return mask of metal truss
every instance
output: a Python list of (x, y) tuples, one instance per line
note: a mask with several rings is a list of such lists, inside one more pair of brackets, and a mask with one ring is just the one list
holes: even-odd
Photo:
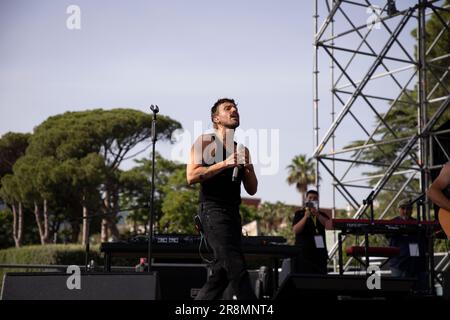
[[(424, 195), (424, 204), (418, 210), (419, 217), (426, 220), (431, 220), (431, 206), (425, 192), (431, 182), (430, 171), (439, 167), (432, 162), (432, 147), (436, 144), (442, 148), (437, 137), (447, 131), (435, 132), (435, 126), (450, 109), (450, 88), (445, 84), (450, 72), (450, 52), (438, 57), (430, 55), (442, 37), (450, 33), (450, 22), (443, 18), (450, 10), (445, 1), (425, 0), (395, 1), (399, 9), (393, 11), (386, 0), (315, 0), (314, 5), (313, 99), (314, 119), (314, 157), (316, 161), (316, 184), (319, 191), (320, 173), (328, 174), (332, 181), (333, 218), (336, 214), (336, 203), (343, 200), (351, 207), (356, 220), (366, 215), (371, 202), (376, 201), (381, 192), (389, 193), (392, 198), (386, 207), (379, 210), (377, 218), (383, 218), (405, 191), (411, 195)], [(402, 107), (416, 108), (417, 116), (411, 127), (415, 129), (408, 133), (398, 132), (390, 115), (393, 110)], [(364, 153), (376, 149), (385, 155), (385, 146), (390, 146), (396, 153), (385, 157), (391, 161), (370, 162), (364, 159)], [(441, 29), (433, 39), (427, 39), (428, 35), (426, 22), (430, 15), (437, 17)], [(405, 182), (396, 190), (388, 185), (394, 176), (402, 176)], [(369, 176), (362, 175), (362, 166), (369, 172), (385, 168), (381, 174)], [(321, 135), (320, 128), (331, 113), (331, 120), (325, 133)], [(336, 235), (335, 244), (330, 251), (330, 258), (335, 257), (338, 247)], [(323, 75), (324, 61), (329, 62), (330, 73)], [(324, 90), (323, 79), (330, 80), (332, 88)], [(382, 140), (381, 131), (389, 133), (390, 139)], [(356, 146), (349, 146), (351, 142), (357, 140), (361, 142)], [(450, 150), (443, 150), (446, 157), (450, 159)], [(416, 40), (409, 34), (416, 29)], [(415, 86), (417, 94), (413, 97), (411, 93)]]

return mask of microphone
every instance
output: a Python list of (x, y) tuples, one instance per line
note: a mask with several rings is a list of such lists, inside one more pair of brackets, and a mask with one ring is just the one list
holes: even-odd
[(151, 136), (153, 141), (156, 141), (157, 137), (156, 136), (156, 114), (159, 113), (159, 107), (156, 105), (152, 105), (151, 104), (150, 109), (153, 113), (153, 118), (151, 130)]
[(157, 114), (159, 111), (159, 107), (156, 105), (151, 105), (150, 108), (153, 113)]
[[(238, 160), (238, 165), (239, 163), (239, 159), (245, 151), (245, 147), (242, 144), (238, 144), (237, 150)], [(238, 182), (238, 180), (239, 166), (235, 166), (233, 170), (232, 181), (234, 182)]]

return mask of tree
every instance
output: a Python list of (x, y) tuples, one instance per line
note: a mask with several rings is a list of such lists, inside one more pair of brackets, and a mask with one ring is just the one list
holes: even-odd
[(13, 241), (13, 237), (11, 236), (12, 226), (13, 225), (12, 216), (13, 216), (11, 210), (6, 207), (2, 210), (0, 210), (0, 249), (2, 249), (10, 247), (15, 245), (15, 241)]
[(242, 219), (242, 225), (244, 225), (256, 220), (257, 222), (259, 219), (258, 212), (257, 208), (243, 204), (241, 204), (240, 207), (240, 212)]
[(11, 174), (13, 166), (17, 160), (25, 154), (25, 151), (29, 144), (30, 134), (26, 134), (9, 132), (0, 137), (0, 179), (7, 174)]
[[(147, 159), (135, 160), (137, 166), (127, 171), (122, 172), (120, 178), (121, 191), (120, 194), (120, 203), (122, 208), (127, 208), (129, 213), (127, 218), (133, 225), (133, 229), (136, 234), (139, 227), (143, 226), (143, 231), (147, 232), (149, 210), (150, 210), (152, 166), (152, 161)], [(157, 152), (155, 155), (155, 186), (155, 230), (159, 230), (159, 221), (163, 214), (162, 208), (163, 200), (165, 199), (168, 188), (170, 178), (177, 170), (182, 169), (184, 165), (165, 159)]]
[(50, 157), (40, 158), (25, 155), (16, 162), (13, 168), (18, 193), (23, 204), (34, 208), (35, 219), (42, 244), (50, 243), (51, 235), (49, 225), (49, 216), (48, 205), (52, 195), (51, 191), (52, 187), (52, 182), (47, 178), (47, 174), (56, 166), (55, 159)]
[(303, 205), (305, 198), (305, 194), (309, 185), (315, 183), (316, 176), (315, 171), (315, 165), (312, 158), (307, 159), (306, 155), (298, 155), (293, 158), (291, 164), (287, 166), (288, 172), (288, 176), (287, 181), (289, 185), (295, 185), (297, 190), (301, 196), (301, 204)]
[[(116, 217), (120, 210), (119, 206), (120, 174), (119, 166), (127, 157), (133, 148), (149, 139), (151, 131), (152, 116), (139, 111), (128, 109), (116, 109), (107, 111), (99, 109), (81, 112), (68, 112), (48, 119), (36, 128), (26, 155), (36, 158), (52, 157), (59, 163), (72, 159), (83, 159), (87, 154), (95, 153), (102, 157), (104, 164), (104, 178), (98, 186), (99, 192), (102, 196), (102, 211), (104, 215), (102, 222), (102, 241), (107, 241), (109, 232), (114, 240), (119, 239), (119, 232), (116, 225)], [(161, 115), (157, 124), (158, 140), (169, 140), (173, 131), (181, 127), (179, 123), (167, 117)]]
[(14, 242), (16, 247), (20, 247), (23, 237), (23, 230), (24, 218), (22, 200), (17, 189), (17, 182), (11, 174), (13, 173), (13, 167), (17, 160), (24, 155), (29, 143), (30, 134), (14, 133), (10, 132), (3, 135), (0, 139), (0, 198), (2, 198), (4, 202), (10, 205), (13, 217), (13, 221), (12, 225)]
[[(103, 214), (102, 225), (102, 241), (107, 241), (109, 232), (115, 241), (120, 236), (116, 224), (119, 211), (120, 171), (119, 167), (124, 160), (136, 156), (130, 154), (135, 147), (139, 145), (145, 150), (150, 142), (152, 116), (139, 111), (128, 109), (117, 109), (106, 111), (99, 109), (81, 112), (69, 112), (49, 118), (36, 128), (33, 135), (8, 134), (0, 140), (1, 174), (13, 174), (6, 179), (7, 188), (2, 188), (2, 198), (8, 198), (15, 218), (13, 232), (16, 242), (20, 244), (23, 209), (31, 209), (34, 213), (37, 228), (42, 244), (49, 243), (65, 217), (72, 224), (72, 241), (78, 241), (79, 225), (83, 219), (83, 241), (86, 241), (88, 231), (86, 222), (89, 217), (89, 212), (100, 208)], [(176, 121), (161, 115), (157, 124), (158, 140), (170, 140), (172, 132), (182, 126)], [(19, 146), (13, 150), (14, 143)]]
[(13, 217), (13, 221), (12, 225), (13, 231), (12, 231), (14, 242), (16, 247), (20, 247), (22, 242), (23, 234), (24, 219), (23, 208), (21, 197), (18, 191), (18, 187), (17, 182), (14, 176), (10, 174), (6, 174), (1, 180), (2, 189), (0, 189), (0, 196), (4, 201), (10, 205)]
[(198, 203), (199, 185), (188, 185), (186, 178), (186, 170), (184, 166), (183, 167), (173, 172), (169, 179), (167, 184), (164, 188), (165, 195), (162, 205), (163, 216), (160, 220), (160, 227), (161, 231), (165, 232), (186, 233), (191, 234), (195, 232), (194, 221), (194, 217), (198, 212), (199, 203)]
[[(60, 188), (65, 186), (65, 190), (60, 190), (59, 194), (65, 198), (70, 197), (77, 199), (82, 207), (82, 243), (86, 243), (88, 239), (90, 220), (90, 212), (96, 210), (99, 206), (101, 202), (101, 198), (99, 192), (99, 186), (104, 179), (105, 173), (105, 167), (103, 158), (99, 155), (95, 153), (91, 153), (81, 159), (69, 159), (57, 165), (50, 173), (50, 177), (54, 184)], [(77, 243), (78, 233), (77, 231), (73, 240)], [(80, 223), (75, 219), (74, 224)]]
[(287, 229), (291, 233), (291, 227), (290, 222), (295, 211), (296, 207), (291, 206), (279, 201), (275, 203), (265, 202), (258, 208), (257, 213), (259, 219), (262, 223), (262, 233), (268, 235), (280, 235), (283, 229)]

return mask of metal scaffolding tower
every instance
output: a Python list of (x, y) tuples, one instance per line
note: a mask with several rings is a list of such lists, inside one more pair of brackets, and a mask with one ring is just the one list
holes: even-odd
[[(426, 193), (431, 181), (430, 172), (441, 167), (433, 162), (433, 141), (440, 135), (449, 131), (435, 131), (444, 118), (449, 119), (450, 90), (448, 78), (450, 70), (450, 52), (436, 56), (436, 50), (450, 34), (450, 8), (448, 1), (419, 0), (402, 1), (384, 0), (314, 0), (314, 55), (313, 60), (314, 156), (317, 162), (317, 187), (319, 191), (319, 176), (323, 171), (332, 182), (329, 192), (333, 194), (333, 217), (335, 217), (337, 204), (346, 203), (354, 218), (364, 217), (372, 202), (377, 210), (377, 218), (383, 218), (404, 194), (419, 198), (418, 214), (421, 219), (428, 220), (433, 219)], [(410, 111), (413, 107), (415, 118), (410, 120), (411, 130), (399, 130), (398, 123), (401, 110)], [(367, 155), (374, 150), (383, 156), (369, 161)], [(334, 257), (338, 248), (335, 236), (335, 244), (330, 251), (330, 257)], [(390, 199), (382, 205), (377, 201), (381, 194)], [(426, 23), (432, 15), (437, 22), (430, 26)], [(328, 127), (324, 134), (320, 132), (320, 127)], [(320, 71), (329, 67), (329, 74)], [(450, 150), (443, 150), (448, 157)], [(433, 33), (426, 29), (433, 27)], [(367, 176), (367, 172), (377, 173)], [(414, 29), (414, 37), (410, 34)]]

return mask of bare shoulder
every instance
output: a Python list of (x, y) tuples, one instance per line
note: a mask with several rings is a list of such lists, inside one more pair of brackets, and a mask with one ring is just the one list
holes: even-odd
[(438, 177), (437, 177), (433, 183), (433, 185), (441, 189), (445, 188), (449, 183), (450, 185), (450, 164), (448, 163), (444, 165), (440, 172)]
[(445, 174), (449, 175), (450, 173), (450, 162), (446, 163), (442, 169), (442, 172)]
[(212, 134), (202, 134), (196, 139), (194, 143), (193, 148), (195, 148), (199, 151), (204, 149), (215, 140), (215, 136)]
[(450, 182), (450, 163), (446, 163), (441, 170), (441, 171), (438, 178), (443, 179), (448, 182)]
[(202, 166), (205, 162), (209, 163), (210, 161), (209, 159), (214, 156), (215, 149), (212, 145), (212, 148), (208, 146), (214, 142), (215, 138), (214, 134), (201, 134), (196, 140), (191, 148), (190, 159), (189, 163), (195, 166), (195, 167)]

